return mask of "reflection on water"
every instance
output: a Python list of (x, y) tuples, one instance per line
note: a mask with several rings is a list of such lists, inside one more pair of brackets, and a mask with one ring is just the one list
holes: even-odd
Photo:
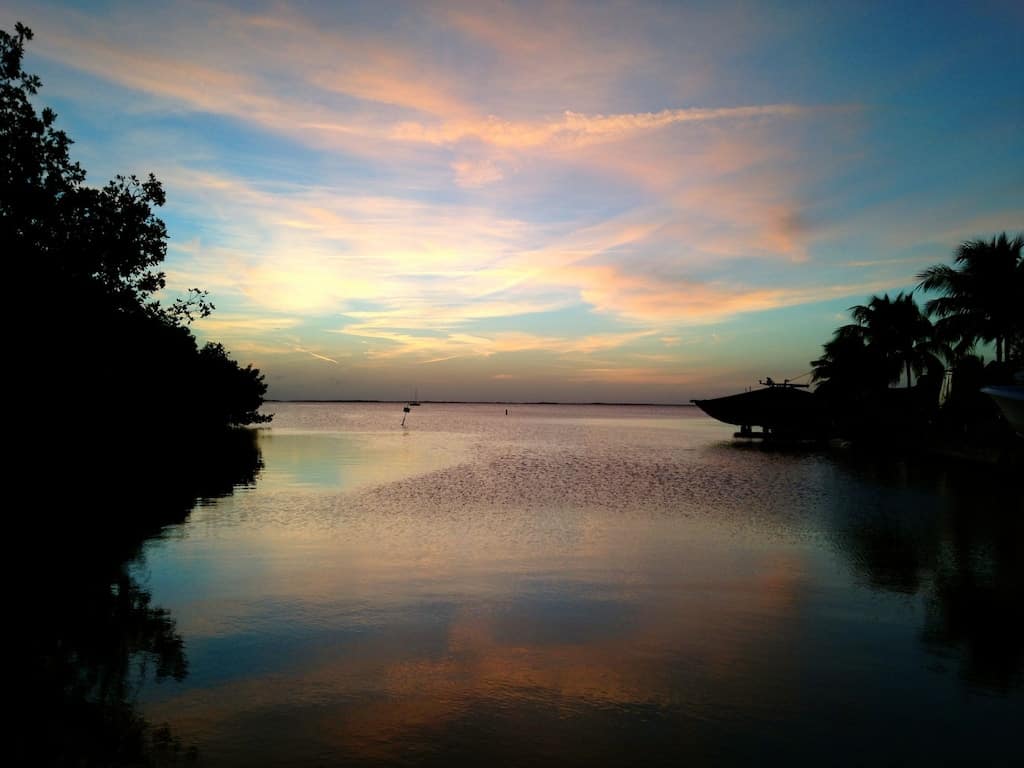
[(32, 737), (25, 742), (24, 765), (107, 765), (144, 764), (152, 760), (170, 762), (189, 753), (167, 728), (155, 728), (134, 709), (138, 683), (148, 675), (159, 682), (166, 679), (183, 680), (188, 672), (183, 642), (167, 612), (152, 606), (149, 593), (123, 572), (110, 574), (108, 579), (97, 578), (99, 574), (85, 573), (33, 627), (42, 674), (33, 679), (31, 710), (35, 715)]
[(350, 433), (326, 432), (291, 432), (279, 428), (265, 431), (261, 438), (262, 451), (271, 458), (267, 473), (261, 479), (261, 491), (279, 488), (290, 492), (298, 488), (333, 489), (381, 484), (407, 476), (419, 474), (459, 462), (465, 458), (458, 441), (433, 435), (417, 435), (414, 440), (408, 431), (375, 434), (370, 437)]
[(842, 548), (856, 571), (875, 589), (923, 596), (925, 613), (921, 636), (928, 649), (940, 658), (951, 658), (963, 680), (970, 686), (1004, 692), (1021, 685), (1024, 662), (1024, 507), (1020, 489), (1010, 477), (988, 473), (973, 467), (937, 467), (926, 462), (883, 461), (855, 461), (843, 468), (873, 489), (867, 503), (841, 505), (836, 529)]
[(16, 701), (28, 714), (28, 727), (16, 733), (16, 765), (132, 766), (167, 765), (194, 761), (197, 752), (160, 721), (151, 721), (137, 711), (138, 689), (148, 680), (159, 684), (185, 681), (189, 670), (184, 641), (170, 612), (153, 604), (151, 593), (131, 574), (128, 562), (139, 555), (144, 536), (155, 534), (165, 525), (182, 523), (198, 500), (210, 501), (231, 492), (237, 484), (253, 484), (260, 467), (260, 454), (252, 433), (238, 433), (194, 450), (185, 461), (160, 462), (160, 472), (150, 472), (126, 458), (111, 472), (104, 462), (83, 460), (66, 471), (67, 484), (48, 489), (46, 514), (33, 516), (27, 527), (32, 545), (40, 545), (44, 566), (17, 590), (22, 610), (17, 614), (26, 637), (33, 676), (27, 702)]
[(421, 406), (400, 429), (400, 405), (277, 405), (273, 428), (260, 432), (265, 469), (256, 485), (195, 509), (187, 521), (150, 542), (130, 574), (173, 616), (189, 662), (187, 678), (141, 685), (142, 711), (216, 765), (625, 763), (884, 762), (1006, 761), (1021, 752), (1013, 734), (1022, 713), (1022, 501), (1019, 489), (993, 473), (819, 452), (770, 451), (736, 447), (727, 428), (688, 409), (524, 406)]

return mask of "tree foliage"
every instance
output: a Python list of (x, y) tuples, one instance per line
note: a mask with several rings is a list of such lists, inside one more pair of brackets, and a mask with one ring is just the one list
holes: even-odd
[(926, 312), (939, 318), (937, 325), (940, 332), (964, 354), (969, 354), (979, 341), (993, 343), (997, 363), (1021, 359), (1024, 334), (1024, 260), (1021, 256), (1024, 239), (1020, 236), (1010, 239), (1005, 232), (989, 241), (978, 239), (962, 243), (956, 253), (953, 266), (941, 264), (930, 267), (919, 274), (919, 288), (941, 294), (926, 303)]
[[(830, 406), (835, 424), (847, 434), (891, 433), (893, 423), (908, 431), (930, 426), (961, 437), (971, 430), (986, 434), (991, 445), (1009, 434), (993, 403), (980, 391), (984, 385), (1008, 383), (1013, 366), (1024, 362), (1024, 264), (1021, 258), (1022, 238), (1009, 239), (1005, 234), (986, 240), (965, 241), (956, 252), (954, 265), (935, 265), (920, 273), (918, 288), (940, 294), (925, 303), (927, 314), (922, 313), (911, 294), (872, 296), (867, 304), (850, 307), (853, 322), (837, 329), (832, 339), (824, 345), (822, 357), (812, 362), (816, 390)], [(997, 360), (987, 365), (973, 353), (978, 342), (993, 343)], [(938, 392), (948, 366), (952, 369), (952, 390), (939, 410)], [(903, 380), (907, 386), (901, 390), (891, 388)], [(939, 318), (933, 325), (928, 316)]]
[(889, 377), (880, 363), (879, 357), (868, 344), (863, 334), (846, 332), (838, 330), (830, 341), (824, 344), (822, 357), (812, 362), (812, 380), (818, 383), (817, 391), (830, 399), (850, 401), (858, 400), (887, 386)]
[[(932, 324), (921, 312), (911, 294), (898, 293), (893, 299), (887, 294), (871, 297), (868, 303), (849, 308), (854, 322), (838, 328), (832, 339), (824, 345), (822, 357), (812, 362), (813, 380), (818, 384), (816, 392), (830, 407), (835, 425), (846, 434), (861, 434), (875, 430), (883, 423), (889, 429), (910, 427), (920, 420), (928, 402), (933, 401), (942, 378), (943, 365), (938, 355), (944, 350), (934, 341)], [(890, 388), (905, 378), (906, 386), (900, 390)]]
[(840, 329), (838, 334), (860, 337), (872, 354), (877, 374), (891, 384), (897, 383), (905, 376), (906, 387), (911, 387), (912, 374), (921, 375), (929, 371), (942, 370), (942, 364), (938, 357), (941, 348), (935, 343), (932, 324), (921, 312), (912, 295), (901, 293), (892, 298), (887, 294), (872, 297), (867, 305), (859, 305), (849, 308), (855, 322)]
[(820, 382), (825, 391), (851, 392), (883, 389), (902, 380), (909, 389), (914, 376), (941, 372), (944, 349), (935, 339), (933, 325), (921, 312), (912, 295), (901, 292), (891, 299), (888, 294), (872, 297), (866, 305), (857, 305), (849, 309), (854, 322), (838, 328), (832, 340), (824, 345), (822, 358), (812, 361), (814, 380)]
[(196, 288), (166, 307), (155, 296), (165, 285), (165, 274), (159, 269), (166, 255), (167, 229), (154, 210), (166, 202), (163, 187), (154, 176), (119, 175), (100, 188), (87, 186), (85, 170), (70, 158), (71, 139), (56, 127), (56, 115), (49, 107), (37, 112), (33, 103), (41, 85), (39, 78), (22, 70), (25, 43), (33, 38), (31, 30), (19, 23), (12, 34), (0, 29), (0, 237), (22, 290), (30, 290), (39, 298), (31, 326), (17, 347), (35, 396), (71, 399), (91, 410), (77, 413), (125, 433), (166, 422), (194, 432), (269, 420), (257, 412), (267, 388), (258, 369), (239, 366), (219, 343), (200, 348), (187, 325), (214, 310), (205, 292)]

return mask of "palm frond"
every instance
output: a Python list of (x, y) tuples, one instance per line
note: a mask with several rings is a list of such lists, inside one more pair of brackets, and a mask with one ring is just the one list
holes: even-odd
[(933, 265), (916, 275), (919, 282), (917, 287), (922, 290), (928, 291), (941, 290), (947, 290), (953, 287), (957, 281), (959, 274), (957, 271), (947, 265)]

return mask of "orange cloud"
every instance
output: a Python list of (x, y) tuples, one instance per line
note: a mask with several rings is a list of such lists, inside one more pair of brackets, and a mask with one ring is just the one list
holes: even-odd
[(589, 115), (566, 111), (558, 118), (535, 121), (514, 121), (491, 116), (481, 119), (448, 121), (436, 126), (415, 122), (403, 122), (394, 127), (390, 135), (396, 140), (441, 144), (474, 139), (505, 148), (528, 149), (549, 145), (560, 147), (582, 147), (590, 144), (622, 140), (639, 133), (647, 132), (677, 124), (725, 120), (740, 120), (758, 117), (793, 117), (813, 111), (796, 105), (765, 105), (710, 109), (700, 108), (668, 109), (655, 113)]
[(667, 280), (661, 277), (640, 274), (629, 268), (615, 265), (576, 265), (555, 269), (547, 275), (549, 279), (577, 286), (583, 299), (597, 310), (642, 322), (699, 324), (718, 321), (738, 314), (822, 301), (881, 290), (892, 284), (891, 279), (847, 284), (793, 288), (759, 288), (719, 283), (705, 283), (681, 279)]

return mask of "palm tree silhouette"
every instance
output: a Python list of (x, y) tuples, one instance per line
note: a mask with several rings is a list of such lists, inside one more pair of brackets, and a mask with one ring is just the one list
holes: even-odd
[(855, 400), (871, 392), (884, 389), (888, 382), (888, 375), (879, 372), (881, 367), (879, 355), (868, 346), (862, 333), (845, 332), (839, 328), (830, 341), (823, 345), (823, 354), (819, 359), (812, 361), (812, 380), (818, 383), (817, 392), (823, 396), (837, 400)]
[(940, 318), (935, 325), (942, 336), (957, 345), (958, 354), (970, 353), (978, 341), (992, 342), (995, 348), (996, 362), (1000, 363), (1024, 352), (1022, 342), (1024, 335), (1024, 260), (1020, 257), (1024, 240), (1021, 235), (1009, 240), (1005, 232), (989, 241), (979, 240), (966, 241), (959, 246), (955, 258), (956, 267), (945, 265), (933, 265), (918, 275), (920, 289), (943, 294), (927, 302), (925, 307), (928, 314)]
[(873, 296), (867, 304), (850, 307), (851, 315), (855, 323), (844, 326), (837, 331), (837, 337), (861, 338), (879, 367), (879, 373), (889, 383), (898, 383), (905, 373), (907, 389), (911, 386), (912, 374), (920, 375), (927, 371), (939, 371), (943, 367), (938, 357), (944, 350), (935, 340), (933, 326), (914, 301), (912, 293), (899, 292), (894, 299), (885, 294), (881, 297)]

